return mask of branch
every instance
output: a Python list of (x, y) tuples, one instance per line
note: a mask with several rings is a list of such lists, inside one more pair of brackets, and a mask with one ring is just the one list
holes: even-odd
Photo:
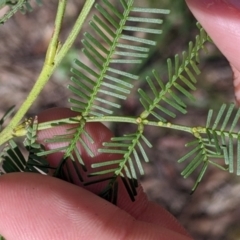
[(18, 111), (12, 119), (7, 127), (1, 132), (0, 137), (0, 145), (6, 142), (13, 137), (13, 130), (18, 124), (36, 99), (50, 78), (56, 68), (60, 63), (72, 45), (78, 34), (81, 29), (82, 25), (84, 22), (95, 1), (96, 0), (87, 0), (73, 28), (67, 39), (59, 51), (59, 35), (61, 27), (66, 5), (67, 0), (60, 0), (59, 3), (56, 17), (55, 22), (55, 27), (52, 38), (49, 45), (47, 52), (46, 57), (43, 68), (36, 82), (28, 96)]

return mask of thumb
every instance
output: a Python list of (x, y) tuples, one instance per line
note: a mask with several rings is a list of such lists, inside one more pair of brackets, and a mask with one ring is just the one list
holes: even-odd
[[(131, 202), (122, 184), (119, 184), (119, 194), (120, 198), (117, 206), (105, 201), (86, 189), (52, 177), (29, 173), (14, 173), (5, 175), (0, 178), (1, 199), (0, 202), (0, 221), (0, 232), (8, 239), (107, 239), (159, 239), (166, 240), (170, 239), (179, 240), (184, 240), (191, 239), (187, 233), (170, 213), (158, 205), (148, 201), (146, 196), (139, 185), (138, 190), (138, 195), (135, 202)], [(85, 157), (84, 161), (89, 165), (94, 161), (109, 160), (117, 156), (97, 153), (96, 149), (100, 146), (103, 141), (110, 141), (112, 134), (104, 125), (88, 123), (86, 126), (90, 135), (93, 137), (94, 143), (91, 147), (96, 154), (93, 159)], [(44, 121), (75, 116), (76, 114), (68, 109), (60, 108), (45, 111), (39, 115), (39, 120)], [(38, 132), (39, 141), (43, 143), (45, 138), (51, 138), (53, 135), (66, 133), (67, 126), (59, 126), (49, 130)], [(57, 153), (59, 156), (53, 155), (49, 156), (50, 165), (57, 165), (62, 153)], [(91, 189), (94, 193), (98, 191), (99, 185), (95, 188)], [(55, 146), (48, 144), (46, 146), (49, 150)], [(73, 179), (78, 186), (82, 184)], [(82, 155), (86, 156), (83, 150)]]
[(239, 62), (240, 50), (239, 46), (240, 40), (240, 4), (239, 0), (226, 0), (222, 1), (214, 0), (186, 0), (187, 4), (194, 15), (204, 28), (210, 36), (219, 49), (225, 56), (228, 60), (232, 68), (234, 76), (234, 83), (236, 100), (240, 105), (240, 60)]
[[(160, 224), (152, 224), (146, 221), (138, 220), (126, 212), (80, 187), (52, 177), (29, 173), (12, 173), (0, 177), (1, 200), (0, 201), (0, 233), (8, 240), (28, 240), (55, 239), (59, 240), (90, 239), (108, 240), (113, 239), (156, 239), (167, 240), (171, 239), (178, 240), (186, 240), (191, 238), (165, 227)], [(167, 215), (163, 212), (162, 218), (166, 217), (166, 221), (168, 221)], [(168, 223), (174, 225), (173, 220)]]

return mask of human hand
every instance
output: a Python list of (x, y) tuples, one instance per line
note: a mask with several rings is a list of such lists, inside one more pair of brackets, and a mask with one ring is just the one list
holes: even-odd
[[(142, 190), (141, 186), (137, 188), (138, 193), (135, 203), (131, 201), (121, 181), (119, 183), (119, 190), (118, 207), (112, 204), (92, 193), (98, 193), (101, 186), (97, 184), (88, 188), (88, 190), (84, 189), (73, 173), (73, 180), (76, 185), (52, 177), (29, 173), (14, 173), (1, 176), (0, 181), (1, 196), (0, 205), (0, 232), (7, 240), (14, 239), (59, 239), (128, 239), (165, 239), (184, 240), (191, 239), (187, 233), (170, 213), (155, 203), (148, 201), (146, 195)], [(94, 138), (94, 144), (90, 146), (95, 154), (95, 158), (88, 157), (86, 153), (82, 152), (86, 165), (90, 166), (92, 162), (96, 162), (104, 160), (113, 160), (115, 156), (96, 152), (102, 142), (109, 141), (113, 134), (103, 125), (99, 123), (87, 123), (86, 127), (88, 132)], [(75, 116), (77, 114), (67, 109), (50, 109), (40, 114), (38, 117), (39, 122)], [(43, 143), (43, 139), (51, 137), (57, 134), (64, 134), (67, 126), (59, 126), (38, 133), (38, 141)], [(61, 159), (62, 153), (55, 153), (48, 157), (49, 163), (53, 166), (58, 165), (57, 159)], [(58, 147), (56, 144), (44, 144), (47, 149)]]
[(240, 53), (240, 0), (227, 0), (223, 1), (213, 0), (186, 0), (187, 4), (194, 15), (200, 23), (210, 36), (219, 49), (225, 56), (228, 60), (232, 68), (234, 76), (233, 75), (234, 80), (235, 94), (237, 102), (240, 106), (240, 63), (239, 59)]

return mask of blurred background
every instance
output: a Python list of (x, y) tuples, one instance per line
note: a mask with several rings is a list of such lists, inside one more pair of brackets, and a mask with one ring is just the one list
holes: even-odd
[[(154, 146), (146, 151), (151, 161), (149, 165), (144, 163), (145, 175), (141, 180), (143, 186), (150, 199), (159, 203), (172, 213), (192, 235), (196, 239), (202, 240), (227, 239), (231, 240), (240, 239), (240, 212), (239, 206), (240, 189), (239, 178), (226, 172), (210, 167), (195, 193), (190, 195), (191, 190), (197, 175), (193, 174), (187, 179), (183, 179), (180, 174), (184, 168), (184, 164), (178, 164), (177, 161), (187, 150), (184, 145), (193, 139), (184, 133), (162, 129), (148, 128), (146, 136)], [(11, 106), (16, 104), (16, 110), (26, 97), (34, 83), (42, 67), (47, 46), (52, 33), (57, 1), (43, 1), (43, 7), (38, 7), (33, 4), (34, 11), (25, 15), (18, 13), (5, 24), (0, 26), (0, 37), (1, 41), (0, 48), (0, 117)], [(163, 17), (164, 23), (161, 27), (163, 34), (157, 38), (157, 46), (152, 49), (150, 57), (140, 68), (135, 67), (132, 71), (142, 75), (141, 79), (137, 83), (130, 97), (123, 104), (123, 108), (119, 111), (118, 115), (133, 115), (138, 114), (143, 110), (138, 100), (137, 90), (140, 86), (145, 90), (147, 86), (144, 81), (144, 77), (153, 68), (157, 69), (163, 78), (167, 76), (166, 59), (187, 50), (188, 42), (194, 39), (197, 32), (196, 21), (187, 8), (183, 0), (174, 1), (166, 0), (159, 1), (149, 0), (135, 1), (142, 6), (151, 7), (166, 8), (171, 10), (171, 14)], [(207, 44), (208, 54), (201, 54), (201, 62), (199, 67), (203, 73), (198, 77), (197, 90), (193, 93), (197, 102), (187, 102), (189, 107), (186, 115), (179, 114), (173, 122), (179, 124), (193, 126), (205, 124), (208, 108), (218, 109), (222, 103), (234, 102), (234, 96), (232, 82), (232, 74), (227, 61), (216, 48), (213, 44)], [(75, 44), (28, 113), (28, 116), (32, 116), (47, 108), (69, 106), (67, 100), (71, 94), (67, 87), (71, 75), (69, 70), (75, 57), (81, 60), (81, 41), (83, 32), (87, 31), (88, 27), (87, 22)], [(63, 42), (69, 32), (82, 6), (83, 1), (73, 0), (68, 2), (61, 38)], [(123, 132), (131, 132), (131, 126), (120, 124), (110, 126), (116, 135)], [(117, 0), (112, 1), (119, 5)]]

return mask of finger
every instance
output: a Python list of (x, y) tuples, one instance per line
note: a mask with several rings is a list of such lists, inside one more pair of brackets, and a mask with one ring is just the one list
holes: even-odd
[[(151, 223), (157, 224), (173, 230), (178, 232), (182, 234), (188, 235), (186, 231), (182, 227), (170, 213), (156, 204), (148, 201), (146, 195), (143, 191), (142, 187), (140, 185), (137, 189), (137, 194), (135, 202), (132, 202), (121, 180), (119, 182), (118, 199), (117, 204), (120, 208), (124, 210), (136, 218)], [(112, 136), (112, 132), (101, 123), (86, 123), (86, 130), (94, 140), (94, 144), (89, 144), (89, 146), (94, 153), (94, 157), (90, 157), (82, 148), (81, 153), (86, 164), (89, 169), (91, 165), (93, 163), (104, 161), (119, 159), (120, 156), (117, 154), (112, 154), (100, 153), (96, 150), (103, 145), (101, 144), (110, 140)], [(39, 122), (62, 118), (75, 116), (77, 114), (68, 109), (64, 108), (55, 108), (43, 112), (38, 116)], [(62, 134), (66, 131), (67, 126), (58, 126), (46, 131), (39, 131), (38, 136), (39, 141), (43, 141), (43, 139), (52, 137), (53, 135)], [(102, 184), (96, 184), (85, 188), (97, 194), (105, 187), (107, 183), (105, 182)], [(49, 144), (45, 145), (49, 150), (57, 146), (56, 145)], [(51, 155), (49, 160), (51, 161), (56, 160), (56, 155)], [(76, 180), (75, 183), (76, 184), (83, 187), (82, 183)], [(86, 181), (88, 180), (87, 176), (83, 174)], [(59, 154), (62, 155), (63, 153), (57, 153), (59, 157)], [(57, 160), (61, 159), (61, 157)]]
[(235, 95), (239, 104), (240, 102), (240, 63), (239, 59), (240, 51), (239, 45), (240, 41), (240, 2), (237, 0), (227, 0), (223, 1), (213, 0), (206, 0), (202, 1), (198, 0), (186, 0), (189, 7), (192, 12), (210, 36), (221, 52), (223, 53), (230, 63), (232, 67), (234, 78)]
[(126, 212), (82, 188), (77, 186), (52, 177), (29, 173), (14, 173), (1, 176), (0, 181), (1, 196), (0, 205), (0, 233), (8, 240), (14, 239), (24, 240), (33, 239), (37, 240), (44, 239), (105, 239), (156, 239), (167, 240), (171, 239), (178, 240), (191, 239), (176, 232), (170, 230), (161, 226), (137, 220)]

